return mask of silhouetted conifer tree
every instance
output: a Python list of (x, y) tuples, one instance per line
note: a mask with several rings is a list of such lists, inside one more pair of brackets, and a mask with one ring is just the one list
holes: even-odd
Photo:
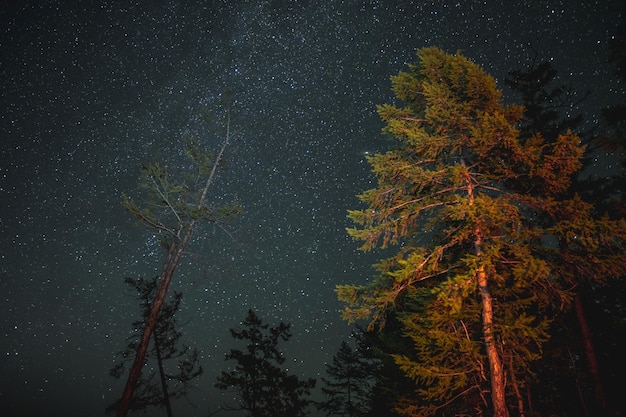
[(539, 133), (549, 142), (557, 139), (559, 135), (579, 127), (583, 120), (580, 114), (563, 117), (563, 113), (570, 114), (573, 108), (587, 97), (588, 93), (577, 99), (570, 88), (563, 84), (555, 86), (558, 72), (550, 62), (537, 63), (538, 53), (536, 52), (528, 69), (510, 71), (504, 82), (514, 90), (520, 93), (524, 111), (519, 123), (520, 131), (519, 141), (524, 141)]
[(343, 341), (333, 358), (332, 363), (326, 365), (327, 378), (322, 377), (322, 392), (328, 400), (318, 403), (318, 409), (325, 412), (327, 416), (356, 417), (367, 416), (371, 408), (371, 399), (376, 370), (373, 359), (365, 356), (358, 350), (352, 348), (348, 342)]
[(226, 356), (226, 360), (232, 360), (236, 362), (234, 369), (228, 372), (222, 371), (215, 386), (222, 390), (234, 389), (238, 393), (239, 399), (237, 405), (225, 404), (224, 409), (235, 411), (245, 411), (248, 417), (301, 417), (306, 415), (306, 410), (311, 402), (308, 398), (311, 390), (315, 385), (315, 379), (300, 380), (297, 376), (288, 374), (281, 366), (285, 360), (283, 353), (277, 348), (280, 341), (287, 342), (291, 337), (290, 326), (282, 322), (274, 328), (262, 323), (261, 319), (250, 309), (241, 328), (229, 330), (234, 339), (246, 342), (245, 349), (231, 349)]
[(370, 363), (373, 382), (369, 398), (370, 409), (366, 416), (371, 417), (397, 417), (400, 415), (393, 410), (401, 398), (411, 396), (414, 390), (414, 385), (412, 380), (408, 378), (395, 362), (392, 355), (397, 354), (411, 355), (413, 347), (410, 341), (404, 337), (401, 324), (391, 312), (387, 317), (384, 329), (365, 329), (357, 325), (356, 330), (353, 334), (356, 340), (357, 350), (366, 361)]
[[(579, 393), (583, 391), (583, 368), (597, 373), (597, 367), (586, 320), (580, 299), (580, 291), (576, 291), (574, 306), (579, 314), (569, 309), (566, 314), (559, 315), (552, 324), (551, 338), (544, 346), (544, 355), (534, 368), (537, 376), (537, 390), (532, 390), (530, 384), (527, 389), (532, 400), (533, 407), (557, 413), (563, 412), (570, 413), (577, 409), (585, 409), (587, 401)], [(572, 105), (567, 98), (569, 90), (564, 85), (554, 86), (557, 78), (557, 71), (550, 62), (536, 63), (539, 53), (535, 50), (531, 65), (527, 69), (511, 71), (505, 83), (520, 94), (525, 111), (518, 126), (520, 130), (520, 140), (525, 141), (540, 133), (547, 143), (552, 143), (558, 139), (559, 135), (566, 134), (568, 130), (578, 127), (583, 121), (581, 115), (571, 116)], [(576, 190), (585, 194), (585, 190), (596, 188), (589, 187), (590, 181), (582, 182), (574, 176), (569, 192), (571, 195)], [(515, 182), (508, 185), (524, 192), (532, 192), (532, 186)], [(583, 141), (589, 144), (588, 150), (598, 146), (592, 134)], [(593, 366), (587, 367), (580, 361), (585, 357), (583, 346), (587, 346), (587, 356)], [(537, 223), (545, 224), (551, 220), (536, 218)], [(585, 159), (588, 163), (591, 157), (587, 156), (583, 161), (583, 169)], [(576, 352), (576, 345), (580, 345), (581, 349)], [(587, 330), (581, 334), (578, 329)], [(578, 342), (586, 339), (587, 343)]]
[[(606, 382), (614, 379), (609, 376), (603, 380), (599, 358), (607, 356), (609, 347), (616, 342), (598, 336), (611, 334), (600, 330), (614, 321), (608, 317), (600, 318), (600, 311), (613, 310), (616, 316), (624, 317), (620, 302), (606, 303), (609, 294), (615, 295), (617, 301), (623, 293), (623, 285), (614, 282), (605, 290), (610, 278), (619, 277), (619, 267), (604, 276), (592, 270), (579, 269), (577, 278), (582, 285), (576, 286), (573, 304), (574, 308), (559, 316), (552, 325), (551, 340), (545, 345), (543, 358), (536, 368), (538, 381), (534, 397), (534, 406), (553, 413), (573, 415), (606, 414), (607, 406), (605, 397)], [(582, 124), (582, 116), (572, 117), (572, 106), (569, 90), (561, 86), (553, 87), (558, 72), (547, 62), (536, 65), (537, 52), (529, 69), (510, 72), (511, 78), (505, 82), (520, 93), (526, 110), (520, 126), (520, 138), (527, 139), (540, 132), (549, 144), (570, 129)], [(623, 204), (623, 170), (615, 169), (609, 174), (601, 165), (602, 175), (595, 174), (599, 155), (607, 150), (617, 151), (623, 147), (623, 121), (625, 117), (618, 105), (605, 112), (610, 130), (601, 129), (599, 133), (588, 132), (583, 140), (589, 146), (581, 171), (592, 175), (574, 177), (568, 194), (580, 193), (586, 201), (593, 203), (593, 216), (597, 219), (610, 212), (612, 217), (623, 217), (619, 209)], [(530, 194), (534, 192), (532, 188), (517, 182), (508, 185)], [(617, 362), (605, 364), (605, 374), (613, 372)], [(552, 219), (536, 218), (537, 223), (548, 224)], [(617, 61), (619, 74), (620, 53), (613, 53), (613, 58)], [(610, 41), (613, 46), (620, 44), (619, 36)], [(566, 251), (565, 258), (570, 249), (563, 245)], [(562, 269), (571, 269), (567, 264)], [(625, 54), (621, 50), (622, 62)]]

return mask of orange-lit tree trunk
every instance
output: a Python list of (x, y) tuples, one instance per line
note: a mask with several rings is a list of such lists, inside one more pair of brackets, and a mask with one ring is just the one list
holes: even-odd
[[(489, 289), (487, 272), (484, 265), (480, 265), (476, 273), (476, 278), (482, 302), (482, 313), (483, 337), (489, 365), (491, 388), (491, 394), (494, 417), (508, 417), (509, 415), (506, 405), (506, 395), (505, 390), (506, 384), (503, 366), (494, 332), (493, 313), (493, 300)], [(482, 249), (482, 230), (478, 225), (474, 232), (474, 247), (475, 255), (480, 258)], [(470, 206), (474, 205), (474, 187), (471, 176), (465, 178)], [(462, 159), (461, 164), (465, 165)]]
[(509, 415), (506, 405), (505, 388), (505, 380), (504, 371), (501, 358), (498, 350), (493, 325), (493, 313), (492, 298), (488, 286), (488, 279), (485, 271), (484, 266), (480, 266), (477, 272), (477, 280), (482, 300), (483, 332), (487, 356), (489, 364), (491, 383), (491, 394), (494, 413), (494, 417), (508, 417)]

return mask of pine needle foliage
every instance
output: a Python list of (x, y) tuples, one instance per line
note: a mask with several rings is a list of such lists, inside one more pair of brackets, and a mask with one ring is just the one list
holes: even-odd
[[(415, 395), (400, 402), (396, 411), (409, 416), (429, 416), (449, 412), (509, 416), (509, 409), (524, 410), (521, 390), (533, 381), (528, 365), (541, 357), (542, 345), (549, 337), (551, 317), (571, 301), (571, 289), (578, 276), (576, 271), (565, 272), (557, 268), (563, 248), (552, 242), (563, 242), (573, 251), (583, 244), (586, 254), (604, 254), (592, 261), (584, 261), (580, 267), (603, 266), (602, 260), (613, 267), (623, 253), (624, 226), (614, 223), (603, 225), (590, 219), (591, 208), (576, 196), (565, 197), (573, 176), (579, 171), (584, 150), (577, 135), (569, 131), (549, 143), (538, 133), (522, 141), (516, 128), (525, 110), (517, 105), (504, 106), (496, 81), (479, 66), (458, 53), (453, 56), (435, 47), (418, 50), (418, 62), (390, 79), (399, 103), (379, 105), (378, 112), (385, 125), (383, 132), (395, 140), (396, 146), (387, 152), (367, 157), (377, 178), (377, 186), (359, 195), (366, 208), (348, 211), (356, 226), (347, 230), (365, 251), (395, 247), (398, 253), (376, 264), (376, 276), (369, 284), (337, 286), (338, 298), (345, 303), (344, 318), (350, 321), (368, 320), (370, 329), (383, 329), (388, 316), (398, 317), (404, 326), (404, 335), (412, 340), (415, 352), (395, 356), (396, 363), (416, 384)], [(617, 233), (612, 236), (601, 232), (602, 226)]]
[(321, 377), (322, 385), (321, 390), (326, 399), (317, 404), (317, 408), (327, 416), (350, 417), (364, 417), (368, 415), (371, 407), (370, 401), (374, 380), (374, 372), (377, 366), (357, 349), (353, 349), (348, 342), (343, 340), (331, 363), (325, 365), (327, 377)]

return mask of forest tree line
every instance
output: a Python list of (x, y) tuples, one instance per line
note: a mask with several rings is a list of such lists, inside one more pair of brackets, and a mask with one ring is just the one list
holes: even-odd
[[(239, 329), (231, 329), (232, 338), (247, 342), (245, 349), (232, 349), (225, 357), (237, 365), (217, 378), (216, 387), (238, 392), (238, 403), (225, 405), (221, 411), (238, 410), (252, 417), (303, 416), (315, 409), (328, 416), (495, 416), (612, 416), (624, 412), (619, 381), (626, 370), (622, 338), (625, 323), (626, 227), (624, 197), (624, 148), (626, 136), (626, 102), (602, 108), (602, 124), (588, 130), (582, 117), (569, 114), (575, 106), (567, 86), (559, 85), (557, 72), (550, 63), (534, 60), (529, 68), (510, 72), (505, 84), (521, 99), (519, 104), (506, 104), (494, 78), (466, 57), (431, 47), (418, 50), (417, 61), (391, 79), (397, 101), (377, 107), (391, 144), (388, 151), (367, 156), (377, 181), (375, 187), (360, 194), (361, 207), (348, 212), (354, 226), (347, 231), (367, 251), (382, 250), (391, 255), (375, 264), (376, 274), (363, 285), (339, 285), (335, 291), (345, 306), (342, 317), (356, 324), (353, 342), (342, 342), (319, 385), (325, 400), (313, 402), (309, 397), (317, 382), (285, 373), (279, 344), (292, 337), (288, 323), (269, 327), (251, 310)], [(149, 406), (163, 407), (172, 416), (170, 399), (182, 398), (201, 374), (197, 352), (181, 344), (174, 317), (181, 295), (168, 296), (171, 277), (199, 221), (222, 224), (235, 218), (242, 209), (235, 204), (211, 206), (209, 197), (214, 177), (230, 135), (229, 112), (223, 122), (224, 143), (217, 154), (206, 153), (192, 135), (187, 138), (187, 154), (197, 169), (185, 178), (173, 176), (158, 164), (143, 168), (152, 203), (144, 207), (125, 195), (124, 206), (139, 220), (160, 234), (166, 253), (162, 274), (152, 281), (130, 280), (143, 307), (142, 336), (131, 340), (112, 376), (129, 376), (121, 399), (110, 408), (120, 417)], [(610, 43), (612, 64), (620, 81), (626, 82), (626, 27), (623, 23)], [(611, 176), (587, 175), (598, 152), (611, 152), (623, 158)], [(168, 374), (160, 364), (154, 374), (142, 375), (143, 363), (152, 355), (158, 363), (178, 358), (178, 373)]]

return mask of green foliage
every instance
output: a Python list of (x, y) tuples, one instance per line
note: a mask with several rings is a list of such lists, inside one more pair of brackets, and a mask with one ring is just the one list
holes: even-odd
[(181, 233), (191, 225), (199, 221), (207, 221), (216, 223), (230, 221), (238, 217), (243, 212), (240, 204), (235, 202), (219, 205), (209, 204), (206, 200), (206, 184), (211, 181), (219, 161), (213, 153), (202, 149), (198, 137), (186, 132), (183, 136), (185, 156), (189, 159), (189, 170), (175, 175), (171, 173), (167, 167), (158, 162), (142, 166), (141, 188), (146, 191), (146, 203), (144, 207), (140, 207), (135, 201), (126, 194), (122, 194), (122, 204), (128, 212), (148, 227), (159, 232), (165, 245), (172, 239), (181, 239)]
[[(532, 382), (533, 376), (527, 367), (541, 356), (543, 343), (549, 338), (551, 317), (570, 302), (572, 284), (581, 277), (577, 267), (567, 268), (559, 257), (570, 254), (569, 263), (588, 269), (604, 264), (622, 270), (624, 231), (620, 223), (593, 220), (590, 208), (576, 196), (566, 197), (573, 177), (580, 170), (584, 149), (577, 135), (568, 131), (547, 142), (539, 131), (522, 141), (515, 126), (522, 121), (523, 107), (503, 104), (494, 79), (474, 63), (459, 54), (450, 55), (434, 47), (418, 50), (419, 62), (392, 78), (393, 90), (404, 107), (387, 104), (377, 107), (385, 126), (383, 131), (397, 142), (395, 149), (368, 158), (378, 186), (359, 195), (366, 208), (347, 212), (357, 226), (347, 232), (362, 243), (362, 251), (398, 246), (398, 254), (378, 263), (376, 278), (367, 285), (338, 285), (338, 298), (346, 303), (344, 318), (351, 321), (369, 319), (369, 329), (383, 329), (389, 317), (397, 317), (415, 350), (394, 355), (397, 364), (417, 385), (415, 395), (400, 402), (396, 411), (413, 416), (432, 415), (437, 412), (486, 412), (490, 407), (483, 394), (495, 389), (490, 370), (495, 361), (507, 369), (506, 396), (519, 404), (519, 390)], [(493, 339), (497, 350), (488, 354), (484, 341)], [(556, 247), (549, 242), (560, 242), (568, 248)], [(479, 286), (481, 276), (487, 281)]]

